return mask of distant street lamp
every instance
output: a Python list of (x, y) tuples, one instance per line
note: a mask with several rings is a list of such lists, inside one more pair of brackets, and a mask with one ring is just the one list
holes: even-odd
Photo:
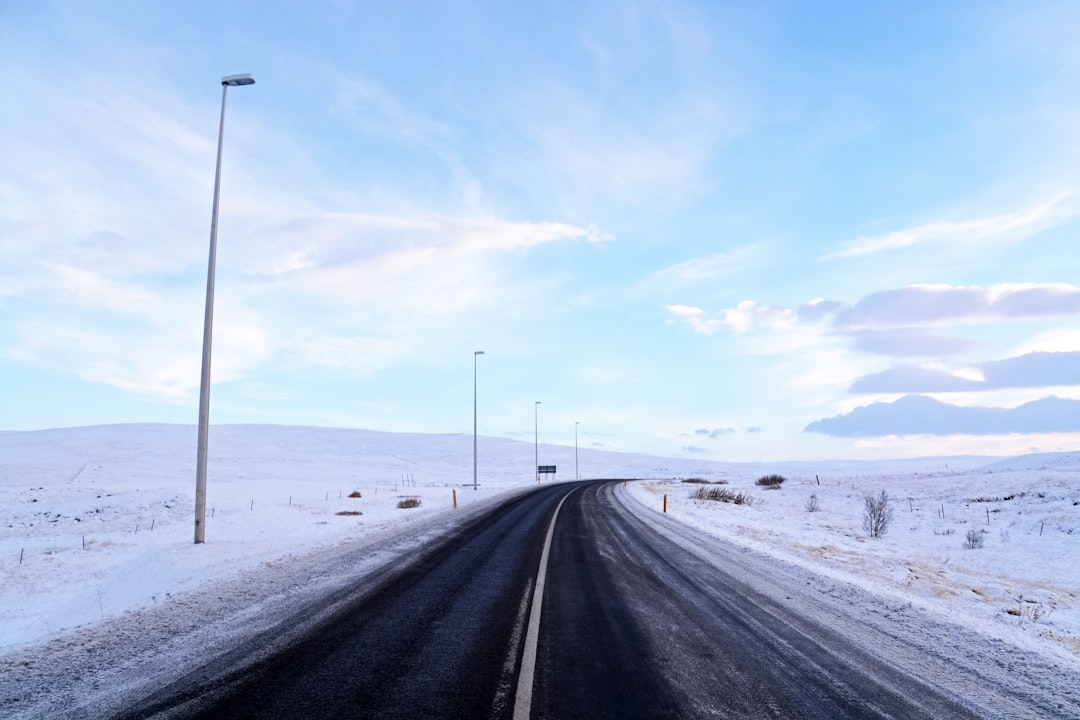
[(223, 90), (213, 199), (204, 324), (200, 395), (195, 510), (195, 544), (205, 542), (206, 474), (207, 458), (209, 401), (211, 366), (211, 350), (218, 219), (219, 197), (226, 101), (228, 87), (255, 84), (254, 76), (248, 73), (224, 76), (221, 81)]
[(575, 421), (575, 471), (576, 479), (580, 481), (580, 475), (578, 467), (578, 426), (580, 423), (580, 421)]
[(484, 354), (484, 351), (475, 351), (474, 354), (474, 492), (477, 488), (477, 356)]
[(536, 480), (539, 485), (540, 482), (540, 477), (538, 459), (538, 407), (541, 403), (541, 401), (536, 401), (534, 407), (534, 447), (535, 461), (534, 463), (536, 471)]

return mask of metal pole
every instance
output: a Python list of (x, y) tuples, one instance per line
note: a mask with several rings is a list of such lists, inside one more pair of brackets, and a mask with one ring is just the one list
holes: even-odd
[(535, 454), (534, 464), (536, 471), (536, 480), (539, 485), (540, 479), (538, 460), (538, 407), (541, 401), (536, 401), (534, 405), (534, 456)]
[(227, 90), (230, 85), (247, 85), (256, 82), (250, 74), (225, 76), (222, 80), (222, 100), (214, 186), (204, 322), (203, 345), (200, 388), (199, 423), (197, 453), (194, 542), (198, 545), (205, 542), (206, 481), (210, 383), (213, 310), (215, 279), (219, 199)]
[(205, 542), (206, 475), (208, 438), (209, 393), (210, 389), (213, 310), (215, 279), (219, 199), (226, 102), (228, 84), (222, 83), (222, 100), (213, 198), (204, 323), (200, 392), (196, 479), (195, 518), (195, 532), (194, 543), (199, 544)]
[(475, 351), (474, 354), (474, 449), (474, 492), (477, 488), (477, 356), (484, 353), (484, 351)]
[(578, 461), (578, 426), (580, 423), (580, 421), (575, 421), (575, 471), (576, 479), (580, 481), (580, 477)]

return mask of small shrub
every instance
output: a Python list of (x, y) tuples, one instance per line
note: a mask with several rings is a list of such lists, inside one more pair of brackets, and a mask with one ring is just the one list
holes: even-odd
[(340, 511), (334, 514), (340, 516), (358, 516), (364, 514), (360, 511)]
[(691, 493), (691, 498), (698, 500), (719, 500), (718, 496), (713, 498), (713, 494), (717, 491), (711, 488), (699, 487)]
[(400, 500), (397, 504), (397, 508), (405, 509), (418, 507), (422, 504), (420, 498), (414, 497), (411, 497)]
[(978, 549), (983, 547), (984, 541), (983, 533), (979, 530), (969, 529), (966, 534), (966, 538), (963, 547), (966, 549)]
[(687, 478), (682, 480), (681, 482), (689, 484), (709, 484), (708, 481), (702, 478), (698, 478)]
[(889, 498), (886, 491), (882, 490), (878, 496), (868, 495), (864, 496), (863, 528), (871, 538), (879, 539), (884, 535), (892, 519), (893, 513), (889, 503)]
[(1037, 622), (1041, 619), (1050, 615), (1055, 608), (1051, 606), (1048, 611), (1045, 607), (1030, 599), (1026, 599), (1021, 595), (1013, 599), (1018, 603), (1017, 608), (1008, 608), (1005, 612), (1022, 620), (1026, 619), (1032, 622)]
[(787, 479), (781, 475), (773, 474), (759, 478), (755, 483), (756, 485), (771, 488), (779, 488)]
[(350, 498), (361, 498), (362, 496), (360, 491), (353, 491), (347, 496)]
[(723, 502), (739, 505), (752, 505), (753, 501), (750, 495), (740, 492), (736, 493), (725, 488), (709, 487), (699, 487), (690, 497), (699, 500), (707, 500)]
[(815, 494), (811, 494), (805, 503), (805, 507), (806, 511), (811, 513), (816, 512), (820, 510), (820, 506), (818, 498)]

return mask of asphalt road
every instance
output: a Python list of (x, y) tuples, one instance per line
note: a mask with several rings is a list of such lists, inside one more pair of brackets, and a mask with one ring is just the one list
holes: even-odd
[(552, 485), (504, 504), (420, 554), (412, 562), (381, 575), (373, 588), (370, 582), (327, 599), (327, 610), (307, 609), (319, 617), (304, 634), (265, 654), (274, 637), (255, 638), (146, 698), (119, 717), (268, 718), (851, 718), (963, 718), (976, 716), (932, 686), (931, 679), (910, 677), (826, 623), (810, 620), (771, 595), (758, 592), (718, 561), (706, 562), (631, 513), (617, 498), (620, 482)]

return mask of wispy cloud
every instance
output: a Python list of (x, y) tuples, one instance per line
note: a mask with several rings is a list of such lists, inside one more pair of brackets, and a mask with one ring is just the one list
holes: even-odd
[(493, 217), (469, 218), (415, 218), (336, 214), (327, 214), (314, 218), (296, 220), (272, 233), (269, 242), (280, 254), (268, 253), (254, 267), (253, 272), (276, 275), (276, 281), (297, 291), (318, 296), (331, 303), (347, 305), (362, 303), (405, 312), (421, 308), (433, 314), (447, 314), (478, 303), (496, 303), (511, 286), (506, 269), (498, 269), (503, 259), (515, 264), (520, 255), (546, 243), (573, 240), (599, 244), (610, 238), (593, 227), (580, 227), (556, 222), (520, 223)]
[(409, 144), (416, 144), (441, 153), (455, 143), (455, 131), (451, 125), (406, 108), (395, 96), (370, 79), (354, 77), (340, 80), (336, 98), (338, 105), (351, 117), (352, 121), (365, 130)]
[(653, 293), (670, 293), (688, 287), (747, 272), (749, 268), (760, 261), (761, 247), (753, 245), (749, 245), (729, 251), (714, 253), (688, 259), (665, 267), (651, 274), (628, 291), (632, 294), (637, 295)]
[(870, 294), (854, 305), (837, 313), (834, 323), (837, 328), (850, 330), (872, 328), (905, 327), (916, 325), (937, 325), (961, 322), (976, 322), (1058, 316), (1080, 315), (1080, 287), (1064, 283), (1005, 283), (987, 287), (938, 285), (917, 285)]
[[(197, 384), (218, 94), (193, 100), (163, 78), (134, 85), (107, 73), (65, 75), (47, 87), (14, 70), (4, 76), (38, 112), (0, 116), (0, 130), (22, 139), (0, 158), (0, 301), (0, 311), (18, 306), (19, 316), (0, 314), (0, 353), (12, 360), (163, 399), (189, 398)], [(540, 246), (563, 241), (602, 246), (614, 238), (598, 227), (543, 220), (517, 221), (458, 205), (434, 205), (414, 199), (407, 211), (379, 214), (344, 211), (359, 204), (354, 196), (307, 188), (312, 176), (318, 189), (339, 186), (293, 135), (246, 117), (230, 126), (219, 251), (214, 353), (214, 381), (244, 378), (260, 367), (310, 365), (366, 372), (393, 362), (436, 333), (451, 336), (449, 319), (473, 307), (506, 308), (526, 304), (547, 280), (535, 278), (527, 258)], [(369, 110), (378, 126), (365, 131), (393, 133), (450, 166), (457, 162), (454, 129), (412, 111), (375, 85), (344, 90), (341, 107), (360, 116)], [(233, 120), (246, 105), (229, 95)]]
[(855, 351), (892, 357), (944, 357), (961, 355), (982, 346), (982, 341), (946, 333), (936, 328), (914, 327), (895, 327), (884, 329), (839, 330), (835, 334), (848, 340)]
[(824, 256), (823, 260), (840, 259), (880, 253), (925, 244), (970, 244), (994, 238), (1021, 239), (1030, 236), (1043, 229), (1080, 213), (1077, 190), (1070, 189), (1055, 194), (1048, 199), (1010, 213), (962, 221), (935, 221), (881, 235), (860, 237), (843, 245), (839, 250)]
[(870, 294), (854, 304), (816, 299), (797, 308), (788, 308), (760, 305), (753, 301), (744, 301), (711, 317), (700, 307), (671, 304), (666, 308), (671, 316), (684, 320), (696, 333), (712, 335), (725, 327), (740, 335), (761, 328), (782, 331), (798, 326), (820, 326), (822, 331), (850, 339), (856, 350), (894, 356), (929, 356), (958, 354), (978, 347), (979, 341), (947, 334), (940, 329), (952, 325), (1080, 316), (1080, 287), (1065, 283), (1004, 283), (986, 287), (938, 285), (914, 285)]
[[(499, 307), (530, 291), (524, 257), (539, 245), (564, 241), (603, 243), (607, 238), (594, 228), (557, 223), (517, 223), (494, 218), (421, 218), (360, 216), (328, 214), (315, 219), (296, 219), (267, 238), (265, 250), (244, 269), (219, 265), (219, 296), (216, 304), (214, 380), (237, 379), (268, 363), (348, 368), (353, 372), (373, 371), (407, 354), (421, 334), (427, 338), (450, 318), (476, 306)], [(40, 260), (18, 290), (23, 307), (32, 307), (33, 322), (21, 322), (6, 342), (6, 356), (141, 393), (170, 398), (184, 397), (197, 387), (202, 310), (202, 275), (188, 276), (180, 283), (161, 282), (161, 271), (149, 277), (133, 271), (74, 267)], [(349, 317), (359, 305), (365, 308), (364, 321)]]

